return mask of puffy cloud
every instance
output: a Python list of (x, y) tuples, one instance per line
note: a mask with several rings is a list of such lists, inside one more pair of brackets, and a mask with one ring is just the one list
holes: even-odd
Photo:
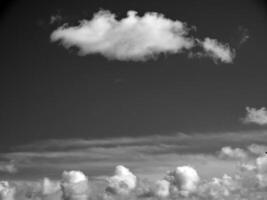
[(7, 181), (0, 181), (0, 197), (1, 197), (0, 199), (3, 200), (14, 200), (15, 190), (15, 188), (11, 186), (10, 185)]
[(234, 58), (235, 58), (235, 51), (231, 49), (230, 48), (228, 44), (223, 44), (219, 42), (216, 39), (206, 38), (205, 37), (204, 41), (199, 41), (199, 43), (203, 48), (206, 54), (201, 54), (200, 52), (200, 55), (205, 55), (210, 57), (214, 59), (214, 60), (216, 63), (219, 59), (221, 62), (228, 63), (232, 63)]
[(249, 151), (250, 152), (256, 155), (265, 155), (265, 152), (267, 152), (267, 146), (264, 145), (252, 144), (247, 147), (247, 148)]
[(0, 163), (0, 172), (10, 173), (12, 174), (17, 172), (18, 170), (14, 163), (10, 162), (12, 163), (8, 163), (2, 162), (4, 163)]
[(137, 177), (127, 168), (121, 165), (117, 165), (115, 169), (115, 173), (113, 177), (108, 178), (108, 184), (107, 191), (108, 191), (115, 194), (127, 194), (134, 189), (135, 189), (137, 182)]
[[(142, 16), (138, 16), (136, 11), (128, 11), (126, 17), (118, 20), (115, 15), (109, 11), (102, 10), (94, 14), (92, 20), (82, 20), (78, 26), (69, 26), (65, 24), (53, 31), (50, 38), (52, 42), (59, 41), (65, 48), (78, 47), (80, 55), (96, 54), (100, 54), (110, 59), (125, 61), (144, 61), (148, 59), (153, 58), (162, 53), (180, 53), (186, 50), (189, 50), (198, 45), (203, 46), (204, 52), (195, 53), (202, 58), (203, 55), (212, 57), (215, 62), (219, 61), (227, 63), (231, 63), (235, 56), (234, 50), (231, 50), (228, 44), (223, 44), (214, 39), (206, 38), (202, 41), (189, 35), (189, 29), (186, 24), (178, 20), (172, 20), (167, 18), (163, 15), (155, 12), (147, 12)], [(51, 19), (52, 23), (58, 19), (54, 16)], [(190, 51), (186, 51), (191, 55), (195, 55)]]
[(50, 18), (50, 24), (59, 23), (61, 20), (62, 22), (62, 16), (59, 14), (54, 14), (56, 15), (52, 15)]
[(155, 187), (154, 192), (153, 192), (155, 196), (159, 197), (163, 198), (161, 197), (165, 197), (169, 196), (170, 192), (170, 182), (166, 180), (158, 180), (155, 185)]
[(256, 164), (258, 171), (262, 173), (266, 173), (267, 175), (267, 156), (261, 156), (256, 159)]
[(86, 176), (80, 171), (64, 171), (62, 175), (62, 179), (61, 184), (63, 193), (63, 197), (64, 199), (73, 200), (87, 200), (89, 196), (90, 192), (89, 182)]
[(233, 198), (234, 195), (233, 194), (241, 189), (242, 189), (241, 183), (239, 179), (238, 178), (234, 178), (226, 174), (221, 178), (213, 178), (212, 180), (205, 183), (202, 183), (198, 189), (197, 197), (198, 195), (204, 199), (218, 199), (222, 200), (227, 199), (243, 199), (241, 198)]
[(238, 159), (244, 159), (248, 157), (246, 156), (248, 156), (246, 151), (242, 149), (238, 148), (236, 148), (234, 149), (229, 146), (227, 146), (222, 148), (219, 154), (219, 157), (223, 158)]
[(258, 109), (251, 107), (246, 107), (246, 111), (247, 111), (246, 115), (242, 120), (243, 123), (246, 124), (254, 124), (263, 125), (267, 125), (267, 111), (265, 107)]
[(200, 179), (198, 174), (196, 170), (193, 168), (189, 166), (178, 166), (174, 171), (170, 172), (166, 178), (171, 184), (173, 187), (174, 185), (174, 189), (178, 189), (180, 195), (181, 194), (183, 196), (187, 196), (191, 193), (196, 191), (198, 183), (199, 183)]
[(81, 21), (80, 25), (75, 27), (68, 27), (64, 26), (60, 27), (51, 34), (51, 40), (56, 41), (60, 40), (65, 47), (68, 48), (74, 46), (78, 47), (81, 55), (92, 54), (99, 53), (110, 59), (125, 60), (132, 60), (137, 61), (144, 60), (160, 53), (176, 53), (181, 51), (181, 50), (190, 48), (194, 45), (194, 41), (187, 36), (188, 30), (184, 23), (178, 21), (174, 21), (166, 18), (162, 15), (155, 12), (151, 12), (145, 13), (143, 17), (137, 16), (137, 11), (127, 11), (127, 17), (120, 20), (117, 20), (115, 15), (107, 11), (102, 10), (102, 11), (97, 12), (91, 20), (85, 20)]
[(59, 192), (61, 190), (60, 183), (55, 181), (55, 182), (50, 180), (49, 178), (44, 178), (42, 184), (42, 194), (44, 195), (48, 195)]

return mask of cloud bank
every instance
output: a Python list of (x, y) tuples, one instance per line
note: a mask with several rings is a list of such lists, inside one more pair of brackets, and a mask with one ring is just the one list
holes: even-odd
[(259, 109), (251, 107), (246, 107), (246, 115), (242, 120), (243, 123), (246, 124), (255, 124), (263, 126), (263, 125), (267, 125), (267, 111), (265, 107), (259, 108)]
[[(64, 171), (60, 181), (54, 181), (46, 178), (41, 181), (25, 182), (16, 183), (16, 181), (4, 181), (0, 182), (0, 194), (2, 200), (24, 200), (28, 199), (35, 200), (119, 200), (127, 199), (132, 200), (146, 200), (144, 199), (152, 200), (161, 199), (172, 200), (176, 199), (193, 200), (202, 200), (206, 199), (211, 200), (256, 200), (254, 199), (262, 200), (267, 198), (267, 156), (256, 156), (236, 165), (247, 164), (253, 165), (254, 169), (245, 169), (241, 168), (235, 175), (231, 176), (226, 174), (221, 177), (214, 177), (210, 179), (203, 179), (199, 177), (197, 170), (191, 166), (179, 166), (167, 174), (163, 179), (153, 182), (139, 178), (127, 168), (121, 165), (116, 167), (114, 175), (107, 178), (101, 178), (97, 181), (89, 178), (80, 171)], [(111, 185), (118, 192), (110, 192)], [(249, 148), (242, 150), (249, 154)], [(98, 188), (96, 191), (94, 188)]]
[(187, 27), (186, 24), (178, 20), (172, 20), (167, 18), (162, 14), (154, 12), (147, 12), (142, 16), (138, 16), (136, 11), (128, 11), (126, 17), (121, 19), (116, 19), (116, 15), (106, 10), (102, 10), (94, 14), (92, 20), (82, 20), (78, 26), (69, 26), (65, 24), (53, 31), (50, 38), (52, 42), (60, 41), (65, 48), (75, 47), (79, 49), (79, 55), (100, 54), (107, 58), (112, 60), (129, 61), (144, 61), (155, 57), (160, 54), (164, 53), (173, 54), (180, 53), (185, 51), (189, 53), (191, 49), (197, 46), (201, 46), (204, 51), (199, 53), (210, 57), (217, 61), (228, 63), (232, 62), (234, 58), (234, 51), (230, 49), (229, 45), (222, 44), (215, 39), (206, 38), (202, 41), (189, 35), (190, 28)]

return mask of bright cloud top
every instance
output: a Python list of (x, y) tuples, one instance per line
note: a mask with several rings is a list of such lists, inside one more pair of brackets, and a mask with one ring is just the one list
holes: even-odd
[(227, 44), (222, 44), (215, 39), (205, 38), (205, 39), (201, 44), (204, 50), (208, 56), (212, 57), (215, 61), (216, 63), (219, 59), (222, 62), (229, 63), (233, 62), (233, 60), (235, 56), (235, 51), (230, 49), (229, 45)]
[(198, 182), (199, 184), (200, 179), (198, 174), (196, 170), (193, 168), (189, 166), (179, 166), (172, 172), (170, 172), (167, 178), (174, 187), (174, 189), (179, 191), (179, 193), (183, 196), (187, 196), (191, 193), (196, 191), (197, 187)]
[(62, 184), (61, 182), (63, 193), (63, 199), (78, 200), (87, 200), (89, 195), (90, 190), (89, 187), (89, 183), (87, 178), (82, 172), (78, 171), (64, 171), (62, 175)]
[(246, 111), (247, 111), (246, 115), (242, 120), (243, 123), (248, 124), (254, 124), (263, 125), (267, 125), (267, 111), (265, 107), (263, 107), (259, 109), (258, 109), (251, 107), (246, 107)]
[(114, 176), (113, 176), (109, 178), (108, 179), (109, 184), (107, 190), (108, 191), (112, 193), (119, 194), (126, 194), (128, 193), (136, 187), (137, 177), (127, 168), (121, 165), (120, 165), (116, 167)]
[(147, 12), (142, 16), (138, 16), (136, 11), (128, 11), (126, 17), (118, 20), (114, 14), (108, 11), (102, 10), (94, 14), (92, 20), (82, 20), (78, 26), (71, 26), (63, 25), (51, 33), (51, 42), (60, 41), (65, 48), (78, 47), (80, 55), (96, 54), (100, 54), (109, 59), (125, 61), (143, 61), (156, 56), (162, 53), (179, 53), (191, 49), (197, 45), (202, 46), (207, 54), (215, 60), (219, 60), (226, 63), (232, 62), (234, 56), (227, 44), (225, 45), (221, 44), (215, 40), (207, 38), (202, 42), (197, 43), (195, 38), (189, 36), (189, 29), (182, 21), (168, 19), (164, 15), (154, 12)]

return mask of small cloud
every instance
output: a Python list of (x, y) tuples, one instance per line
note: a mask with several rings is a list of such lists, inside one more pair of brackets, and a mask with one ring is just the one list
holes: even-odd
[(10, 186), (9, 182), (5, 181), (0, 181), (0, 197), (1, 197), (0, 199), (3, 200), (15, 200), (14, 196), (15, 194), (15, 188), (11, 186)]
[(247, 147), (247, 148), (249, 151), (250, 152), (253, 154), (258, 155), (265, 155), (265, 152), (267, 152), (267, 146), (263, 145), (256, 144), (252, 144)]
[(205, 37), (204, 41), (199, 41), (198, 39), (199, 44), (201, 45), (205, 52), (205, 54), (204, 54), (200, 52), (200, 53), (197, 55), (201, 57), (203, 55), (208, 56), (214, 59), (215, 62), (219, 61), (218, 60), (225, 63), (232, 63), (235, 57), (235, 50), (231, 49), (228, 44), (223, 44), (219, 42), (216, 39), (206, 38)]
[(219, 157), (225, 159), (234, 159), (239, 160), (246, 159), (248, 156), (246, 152), (242, 149), (238, 148), (232, 148), (229, 146), (225, 146), (227, 147), (223, 147), (219, 153)]
[(116, 167), (114, 176), (108, 178), (108, 183), (107, 191), (108, 191), (115, 194), (128, 194), (131, 190), (135, 189), (137, 182), (137, 177), (127, 168), (121, 165), (120, 165)]
[(199, 176), (196, 170), (193, 168), (189, 166), (178, 166), (174, 171), (170, 172), (166, 178), (171, 184), (173, 186), (174, 190), (176, 190), (183, 196), (187, 196), (191, 193), (195, 192), (197, 188), (197, 186), (200, 180)]
[(61, 189), (60, 184), (57, 180), (57, 183), (56, 181), (52, 181), (48, 178), (44, 178), (41, 185), (42, 185), (42, 193), (45, 197), (46, 196), (59, 192)]
[(60, 14), (55, 14), (57, 15), (52, 15), (50, 18), (50, 24), (53, 24), (61, 22), (63, 18), (62, 17)]
[(239, 45), (241, 45), (247, 41), (250, 37), (248, 29), (245, 28), (241, 26), (239, 26), (238, 30), (240, 34), (240, 40)]
[(88, 199), (90, 193), (90, 189), (88, 180), (86, 176), (80, 171), (64, 171), (62, 175), (61, 188), (62, 186), (63, 195), (63, 199), (76, 200), (84, 200)]
[(154, 195), (161, 198), (168, 197), (170, 193), (170, 182), (166, 180), (158, 180), (155, 185)]
[(258, 109), (251, 107), (246, 107), (246, 112), (247, 110), (246, 116), (242, 119), (240, 120), (245, 124), (255, 124), (263, 126), (263, 125), (267, 125), (267, 111), (265, 107), (260, 108)]
[(14, 163), (12, 162), (8, 163), (4, 162), (5, 163), (0, 163), (0, 172), (9, 173), (11, 173), (12, 174), (17, 172), (18, 170)]

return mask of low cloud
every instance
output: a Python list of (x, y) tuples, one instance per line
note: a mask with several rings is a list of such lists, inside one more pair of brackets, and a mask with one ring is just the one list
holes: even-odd
[(233, 49), (232, 50), (228, 44), (223, 44), (219, 42), (216, 39), (206, 38), (205, 37), (204, 41), (200, 42), (200, 44), (204, 50), (205, 52), (205, 54), (201, 54), (211, 57), (216, 62), (220, 61), (226, 63), (232, 63), (235, 57), (235, 52)]
[(74, 200), (87, 200), (89, 197), (90, 193), (90, 189), (88, 180), (84, 173), (80, 171), (64, 171), (62, 175), (61, 188), (62, 186), (63, 195), (63, 199)]
[(176, 53), (186, 49), (190, 48), (194, 45), (194, 41), (187, 36), (188, 32), (188, 28), (181, 21), (174, 21), (166, 18), (162, 15), (154, 12), (150, 12), (141, 17), (137, 16), (137, 12), (133, 11), (127, 11), (127, 17), (117, 21), (115, 14), (103, 10), (96, 13), (91, 21), (85, 20), (81, 21), (79, 26), (75, 27), (60, 27), (51, 34), (51, 40), (54, 41), (61, 40), (62, 44), (67, 48), (74, 46), (78, 47), (80, 51), (80, 55), (83, 55), (99, 53), (110, 59), (125, 60), (131, 60), (138, 61), (145, 60), (161, 53)]
[[(147, 199), (152, 200), (161, 199), (172, 200), (176, 199), (193, 200), (202, 200), (206, 199), (213, 200), (228, 200), (232, 199), (239, 200), (245, 199), (249, 200), (262, 199), (267, 199), (267, 173), (266, 169), (267, 165), (267, 157), (258, 157), (255, 161), (255, 166), (258, 170), (245, 170), (237, 172), (234, 176), (225, 174), (221, 177), (214, 177), (210, 179), (203, 179), (198, 176), (197, 169), (187, 166), (178, 166), (172, 171), (167, 173), (167, 177), (155, 182), (139, 178), (132, 174), (130, 170), (123, 166), (117, 166), (115, 169), (115, 175), (110, 177), (114, 182), (114, 176), (120, 176), (116, 178), (116, 186), (119, 190), (127, 188), (127, 192), (110, 193), (106, 188), (110, 187), (110, 183), (104, 178), (97, 180), (89, 178), (79, 171), (75, 171), (63, 172), (62, 179), (58, 181), (53, 181), (47, 178), (42, 181), (23, 182), (9, 181), (11, 182), (4, 181), (0, 182), (0, 194), (2, 200), (24, 200), (28, 199), (35, 200), (90, 200), (121, 200), (125, 199), (134, 200), (138, 199), (143, 200)], [(98, 188), (97, 190), (92, 188)]]
[(247, 112), (245, 117), (241, 119), (244, 124), (255, 124), (263, 126), (263, 125), (267, 125), (267, 111), (265, 107), (259, 108), (259, 109), (251, 107), (246, 107), (246, 112)]
[(196, 191), (197, 187), (198, 182), (199, 184), (200, 178), (196, 170), (193, 168), (189, 166), (179, 166), (173, 171), (169, 173), (166, 179), (170, 182), (172, 187), (175, 192), (179, 192), (182, 196), (187, 196), (191, 193)]
[(243, 149), (237, 148), (234, 149), (229, 146), (227, 146), (222, 148), (219, 154), (219, 157), (223, 158), (238, 159), (245, 159), (247, 158), (247, 154)]
[(12, 162), (7, 162), (9, 163), (5, 162), (0, 162), (0, 172), (13, 174), (17, 172), (18, 170), (14, 163)]
[[(112, 60), (129, 61), (143, 61), (154, 58), (160, 54), (175, 54), (183, 52), (192, 53), (190, 50), (199, 45), (204, 48), (204, 52), (199, 52), (198, 55), (205, 55), (212, 58), (215, 62), (220, 61), (226, 63), (231, 63), (235, 56), (234, 50), (230, 49), (229, 44), (223, 44), (214, 39), (206, 38), (202, 41), (189, 35), (190, 29), (186, 24), (178, 20), (167, 19), (163, 14), (152, 12), (148, 12), (139, 17), (136, 11), (128, 11), (126, 17), (118, 20), (115, 15), (109, 11), (105, 10), (102, 10), (94, 14), (92, 20), (81, 20), (79, 26), (69, 26), (65, 24), (53, 31), (50, 37), (52, 42), (60, 41), (60, 42), (65, 48), (76, 47), (79, 51), (79, 55), (100, 54), (107, 58)], [(52, 21), (57, 19), (55, 16)]]
[(165, 198), (169, 196), (170, 194), (170, 182), (166, 180), (158, 180), (155, 185), (155, 188), (153, 192), (154, 195), (161, 198)]
[(0, 181), (0, 197), (1, 197), (0, 199), (3, 200), (14, 200), (15, 188), (11, 186), (10, 186), (9, 182), (5, 181)]
[(113, 194), (127, 194), (134, 189), (135, 189), (137, 181), (137, 177), (127, 168), (121, 165), (120, 165), (116, 167), (114, 176), (111, 177), (107, 179), (108, 183), (108, 186), (106, 190), (107, 191)]

